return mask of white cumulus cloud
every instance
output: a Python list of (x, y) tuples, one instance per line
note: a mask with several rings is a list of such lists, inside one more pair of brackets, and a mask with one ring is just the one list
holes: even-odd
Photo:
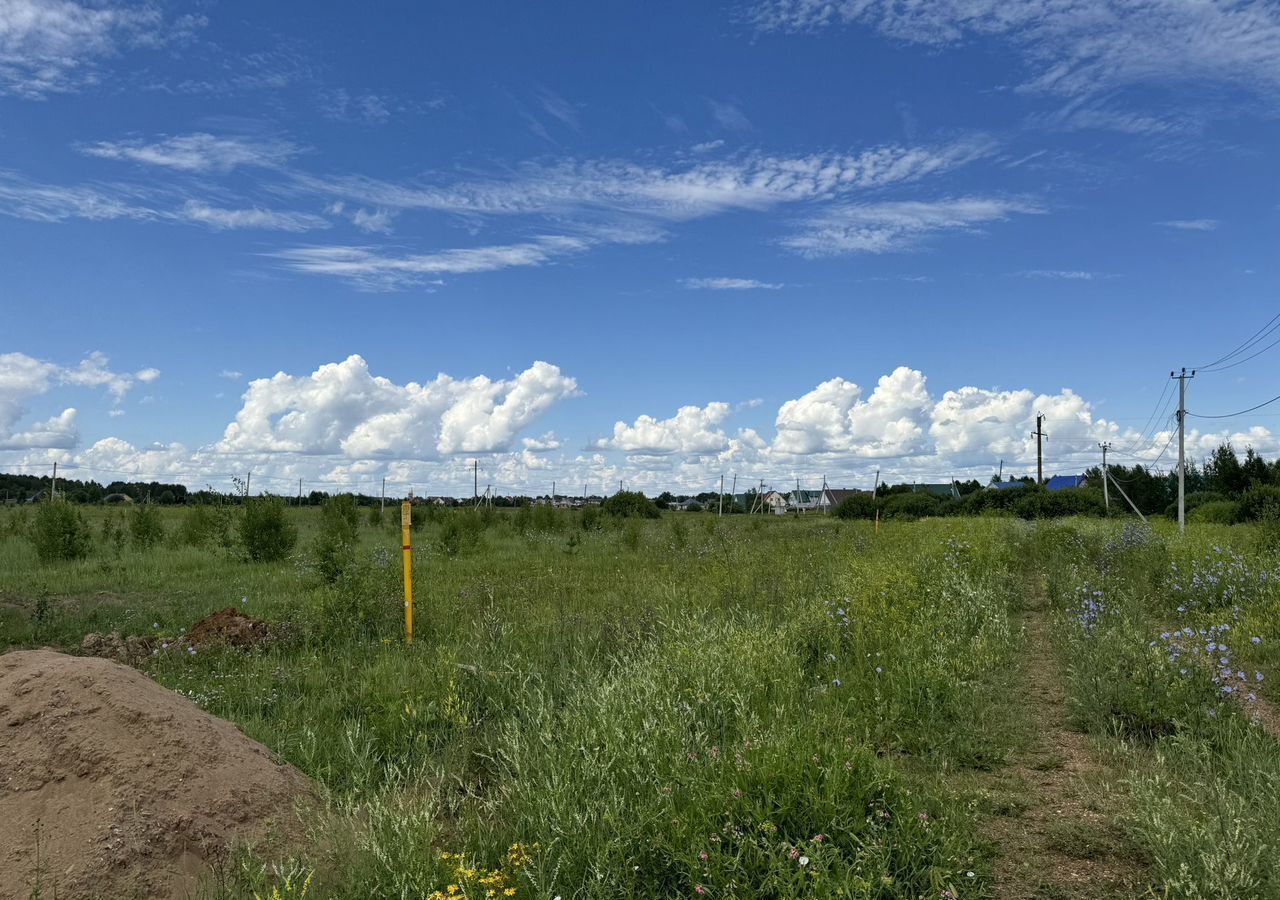
[(632, 454), (659, 455), (672, 453), (693, 454), (720, 452), (728, 446), (729, 438), (720, 427), (732, 412), (731, 406), (724, 402), (711, 402), (704, 407), (682, 406), (673, 417), (660, 420), (648, 415), (641, 415), (631, 425), (621, 421), (615, 423), (612, 437), (598, 440), (595, 446), (601, 449), (621, 450)]
[(371, 373), (365, 360), (355, 354), (342, 362), (323, 365), (309, 375), (294, 376), (284, 373), (250, 382), (242, 406), (218, 446), (222, 451), (345, 455), (352, 458), (387, 457), (435, 459), (457, 453), (501, 451), (556, 403), (577, 393), (576, 381), (546, 362), (537, 362), (513, 378), (496, 381), (483, 376), (461, 380), (442, 374), (427, 382), (399, 385)]

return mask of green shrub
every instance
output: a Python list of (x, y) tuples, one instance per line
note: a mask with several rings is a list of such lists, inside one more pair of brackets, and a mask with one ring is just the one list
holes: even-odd
[(1202, 503), (1193, 509), (1188, 509), (1187, 516), (1190, 521), (1201, 523), (1228, 525), (1233, 524), (1239, 520), (1240, 514), (1240, 504), (1234, 501), (1226, 500), (1216, 500)]
[(929, 494), (923, 493), (904, 493), (891, 496), (885, 500), (883, 508), (886, 517), (911, 520), (936, 514), (940, 503), (939, 499)]
[(383, 524), (383, 514), (380, 506), (373, 506), (369, 508), (367, 515), (367, 522), (370, 527), (377, 528)]
[(66, 561), (82, 558), (88, 554), (90, 547), (90, 537), (88, 529), (80, 513), (68, 502), (59, 500), (43, 503), (38, 507), (30, 535), (38, 556), (42, 562)]
[(478, 512), (474, 510), (453, 510), (446, 515), (440, 529), (438, 537), (438, 546), (446, 555), (455, 556), (473, 549), (478, 546), (484, 528), (484, 524)]
[(1240, 503), (1240, 520), (1252, 522), (1280, 523), (1280, 486), (1260, 485), (1252, 488), (1245, 492)]
[(657, 518), (661, 515), (656, 505), (641, 492), (629, 491), (620, 491), (605, 500), (602, 507), (605, 512), (615, 517)]
[(560, 530), (562, 523), (561, 517), (555, 508), (548, 504), (538, 504), (532, 508), (530, 515), (531, 519), (531, 525), (536, 531), (551, 532)]
[(287, 518), (283, 502), (276, 497), (263, 496), (258, 498), (246, 499), (239, 525), (239, 537), (247, 557), (253, 562), (271, 562), (285, 559), (293, 550), (297, 541), (297, 529)]
[(602, 513), (599, 507), (593, 506), (588, 506), (583, 509), (580, 521), (581, 526), (584, 531), (590, 532), (602, 530), (603, 526)]
[(162, 541), (165, 534), (163, 523), (160, 512), (157, 506), (148, 502), (134, 505), (131, 509), (129, 515), (129, 528), (132, 542), (137, 549), (148, 550)]
[(313, 631), (312, 638), (319, 643), (341, 642), (394, 636), (402, 629), (403, 602), (398, 558), (383, 554), (372, 559), (353, 554), (336, 574), (318, 593), (318, 628)]
[(837, 517), (845, 519), (874, 519), (878, 505), (876, 499), (869, 494), (854, 494), (843, 499), (835, 508), (834, 513)]
[(229, 537), (228, 523), (225, 508), (218, 509), (205, 505), (197, 505), (192, 507), (184, 514), (176, 531), (176, 538), (180, 544), (195, 547), (227, 544)]
[(358, 534), (359, 512), (352, 495), (339, 495), (328, 499), (322, 505), (319, 527), (311, 547), (311, 561), (316, 570), (325, 581), (334, 582), (353, 561)]

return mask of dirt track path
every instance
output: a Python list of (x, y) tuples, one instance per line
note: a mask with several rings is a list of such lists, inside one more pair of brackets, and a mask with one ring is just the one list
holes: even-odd
[(996, 846), (996, 896), (1002, 900), (1135, 897), (1143, 893), (1144, 867), (1103, 808), (1109, 792), (1107, 773), (1096, 757), (1087, 737), (1070, 728), (1064, 672), (1051, 638), (1052, 616), (1041, 590), (1020, 617), (1026, 636), (1023, 698), (1034, 736), (1028, 748), (1012, 757), (1009, 766), (994, 775), (992, 787), (1015, 798), (991, 820), (989, 834)]

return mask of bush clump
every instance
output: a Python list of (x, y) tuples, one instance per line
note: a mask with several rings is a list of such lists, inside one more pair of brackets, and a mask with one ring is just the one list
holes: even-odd
[(1240, 520), (1251, 522), (1260, 522), (1272, 524), (1280, 524), (1280, 486), (1268, 485), (1258, 485), (1245, 492), (1240, 503)]
[(834, 513), (837, 517), (845, 519), (873, 519), (878, 508), (876, 500), (869, 494), (854, 494), (843, 499), (835, 508)]
[(132, 542), (138, 550), (148, 550), (161, 542), (166, 534), (159, 509), (149, 502), (135, 505), (131, 508), (129, 516), (129, 528)]
[(283, 560), (294, 550), (298, 537), (296, 527), (288, 521), (284, 505), (278, 498), (264, 496), (246, 500), (239, 524), (239, 536), (246, 555), (253, 562), (271, 562)]
[(37, 510), (30, 535), (38, 556), (42, 562), (68, 561), (82, 558), (89, 553), (91, 542), (88, 528), (79, 512), (67, 501), (55, 500), (40, 505)]
[(353, 563), (358, 536), (359, 512), (353, 496), (348, 494), (328, 498), (322, 506), (319, 528), (311, 547), (312, 562), (316, 570), (325, 581), (332, 583)]
[(207, 505), (197, 505), (192, 507), (184, 515), (176, 531), (176, 539), (182, 545), (194, 547), (217, 545), (226, 546), (229, 541), (228, 507), (215, 508)]
[(627, 518), (658, 518), (661, 514), (655, 503), (640, 492), (630, 491), (620, 491), (606, 499), (602, 505), (604, 511), (616, 517)]
[(1240, 512), (1240, 505), (1234, 501), (1226, 500), (1216, 500), (1202, 503), (1193, 509), (1189, 509), (1187, 513), (1188, 520), (1199, 523), (1227, 525), (1234, 524), (1239, 520)]

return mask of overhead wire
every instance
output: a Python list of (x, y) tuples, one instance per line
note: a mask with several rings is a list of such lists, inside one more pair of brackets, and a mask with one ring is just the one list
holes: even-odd
[[(1245, 359), (1234, 362), (1229, 365), (1224, 365), (1229, 360), (1248, 349), (1267, 337), (1280, 327), (1280, 312), (1260, 328), (1244, 342), (1220, 358), (1206, 365), (1194, 367), (1196, 371), (1201, 372), (1218, 371), (1232, 367), (1253, 358), (1257, 353)], [(1263, 352), (1276, 344), (1274, 343), (1258, 353)]]

